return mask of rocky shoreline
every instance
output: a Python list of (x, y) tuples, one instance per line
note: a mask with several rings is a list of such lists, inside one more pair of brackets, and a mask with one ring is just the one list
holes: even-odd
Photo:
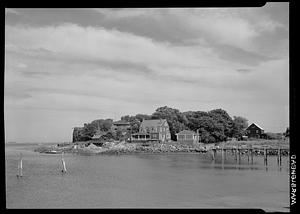
[(175, 153), (190, 152), (206, 152), (207, 150), (205, 147), (189, 145), (180, 145), (157, 143), (150, 144), (134, 143), (127, 143), (123, 142), (117, 143), (113, 143), (109, 142), (111, 143), (107, 143), (100, 147), (95, 146), (92, 144), (86, 147), (81, 147), (77, 145), (70, 145), (62, 147), (54, 146), (47, 146), (49, 147), (44, 146), (38, 147), (33, 150), (36, 152), (54, 154), (59, 154), (63, 152), (65, 153), (94, 154), (120, 154), (143, 153), (172, 153), (177, 152)]
[[(69, 153), (86, 154), (109, 154), (113, 155), (128, 154), (136, 154), (140, 153), (145, 154), (176, 153), (205, 153), (211, 151), (212, 147), (213, 148), (219, 147), (212, 144), (203, 144), (193, 145), (181, 144), (176, 142), (168, 143), (129, 143), (124, 141), (122, 142), (107, 142), (101, 146), (96, 146), (90, 142), (85, 142), (74, 144), (70, 144), (61, 146), (57, 145), (49, 146), (41, 146), (34, 149), (35, 152), (45, 153), (52, 154)], [(258, 156), (263, 155), (263, 151), (258, 148), (253, 148), (254, 155)], [(277, 150), (268, 150), (268, 155), (277, 155)], [(282, 156), (287, 156), (288, 152), (284, 150), (281, 151)], [(240, 153), (243, 154), (247, 154), (248, 150), (245, 150)], [(87, 146), (85, 145), (90, 144)]]

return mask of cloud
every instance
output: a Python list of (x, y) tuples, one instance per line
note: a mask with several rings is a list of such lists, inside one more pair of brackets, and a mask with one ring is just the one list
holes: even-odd
[(263, 62), (276, 59), (275, 57), (266, 56), (259, 53), (243, 50), (243, 49), (227, 45), (218, 45), (213, 48), (219, 50), (215, 52), (219, 55), (220, 58), (242, 64), (251, 66), (261, 64), (259, 63)]
[(159, 41), (170, 42), (176, 45), (189, 45), (193, 46), (196, 44), (203, 46), (205, 45), (215, 49), (214, 51), (218, 53), (225, 60), (245, 63), (246, 65), (260, 63), (265, 60), (271, 59), (275, 57), (285, 57), (280, 50), (286, 46), (286, 42), (279, 36), (289, 37), (285, 33), (287, 26), (277, 20), (274, 20), (267, 11), (260, 8), (241, 8), (237, 9), (233, 8), (217, 9), (190, 8), (184, 9), (168, 8), (170, 9), (118, 9), (114, 10), (108, 9), (100, 9), (100, 14), (106, 14), (106, 21), (101, 23), (108, 28), (113, 28), (127, 32), (131, 32), (144, 37), (149, 37)]
[(5, 97), (9, 98), (10, 99), (23, 99), (30, 98), (33, 97), (29, 94), (31, 93), (25, 92), (21, 90), (15, 89), (17, 88), (6, 87), (5, 90)]
[[(101, 59), (109, 61), (113, 61), (137, 63), (145, 63), (150, 64), (152, 63), (165, 65), (172, 64), (178, 64), (179, 58), (178, 54), (174, 53), (172, 48), (165, 44), (161, 44), (146, 38), (127, 33), (123, 33), (114, 30), (108, 31), (102, 28), (94, 28), (88, 27), (84, 28), (73, 24), (66, 24), (55, 27), (36, 28), (16, 27), (6, 26), (6, 44), (13, 44), (19, 48), (46, 49), (59, 54), (65, 54), (71, 57), (77, 57), (88, 58), (92, 60)], [(192, 59), (186, 59), (188, 64), (192, 63)], [(179, 63), (184, 65), (184, 62)]]
[[(109, 88), (108, 82), (117, 86), (120, 82), (125, 81), (129, 84), (139, 83), (137, 87), (119, 86), (129, 94), (139, 90), (141, 83), (145, 89), (146, 82), (149, 81), (148, 92), (156, 83), (160, 88), (166, 81), (170, 84), (192, 84), (196, 87), (217, 88), (224, 87), (229, 88), (235, 86), (226, 85), (222, 82), (229, 82), (233, 79), (240, 79), (233, 71), (243, 64), (252, 66), (252, 68), (242, 68), (250, 70), (261, 63), (274, 59), (261, 56), (226, 45), (221, 46), (218, 53), (215, 47), (211, 48), (205, 45), (183, 46), (176, 46), (166, 43), (154, 41), (150, 39), (114, 30), (107, 30), (103, 28), (82, 27), (72, 24), (65, 24), (60, 26), (38, 27), (6, 26), (6, 51), (14, 58), (18, 55), (18, 61), (29, 66), (20, 70), (14, 69), (26, 77), (37, 77), (50, 81), (59, 76), (64, 80), (71, 79), (78, 84), (87, 84), (78, 80), (75, 75), (79, 76), (84, 80), (88, 80), (90, 88), (97, 81)], [(43, 84), (36, 83), (32, 79), (28, 81), (43, 87)], [(232, 51), (230, 57), (225, 54)], [(16, 63), (12, 60), (11, 67)], [(66, 87), (61, 81), (60, 86)], [(223, 60), (230, 58), (230, 62)], [(234, 57), (241, 59), (235, 61)], [(40, 60), (38, 64), (36, 59)]]
[[(105, 15), (101, 15), (98, 24), (82, 26), (81, 24), (56, 22), (54, 25), (6, 24), (5, 29), (5, 109), (10, 112), (11, 119), (14, 112), (22, 112), (25, 121), (33, 121), (27, 117), (26, 112), (38, 112), (47, 119), (57, 117), (53, 122), (69, 121), (63, 125), (70, 127), (83, 121), (87, 122), (96, 118), (105, 118), (110, 117), (116, 119), (125, 114), (152, 113), (157, 107), (167, 105), (183, 110), (209, 110), (220, 107), (235, 115), (241, 115), (253, 120), (259, 118), (260, 104), (266, 109), (271, 108), (273, 113), (279, 112), (288, 105), (288, 54), (277, 55), (272, 53), (284, 49), (288, 50), (288, 39), (284, 31), (277, 35), (279, 27), (267, 18), (262, 20), (264, 24), (259, 24), (250, 14), (241, 14), (245, 11), (221, 10), (186, 10), (182, 9), (150, 10), (136, 10), (133, 14), (128, 10), (104, 10)], [(34, 118), (33, 124), (38, 124), (39, 118)], [(263, 40), (265, 39), (271, 40), (267, 45)], [(72, 118), (80, 114), (76, 121)], [(52, 14), (48, 10), (48, 18)], [(61, 117), (54, 116), (57, 112)], [(95, 19), (91, 23), (98, 23)], [(263, 117), (271, 117), (269, 114)]]
[(247, 69), (242, 68), (238, 69), (235, 70), (241, 73), (247, 73), (251, 72), (251, 69)]
[(129, 18), (133, 18), (145, 16), (154, 15), (157, 10), (149, 8), (143, 8), (119, 9), (108, 9), (98, 8), (94, 8), (94, 10), (105, 16), (106, 19), (118, 19)]

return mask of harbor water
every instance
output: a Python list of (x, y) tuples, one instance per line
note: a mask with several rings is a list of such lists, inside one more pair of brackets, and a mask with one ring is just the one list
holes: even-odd
[[(64, 160), (66, 165), (67, 173), (62, 173), (61, 154), (45, 154), (33, 152), (34, 144), (14, 144), (5, 146), (6, 194), (6, 208), (13, 208), (260, 208), (266, 211), (289, 211), (289, 173), (287, 157), (282, 157), (281, 167), (277, 163), (277, 157), (268, 157), (268, 166), (264, 165), (263, 157), (254, 157), (254, 163), (248, 162), (247, 156), (242, 156), (241, 161), (237, 164), (233, 156), (228, 153), (224, 162), (218, 155), (214, 161), (208, 153), (204, 154), (137, 154), (115, 155), (90, 155), (64, 154)], [(18, 171), (18, 163), (20, 152), (23, 157), (23, 175), (20, 179), (16, 176)]]

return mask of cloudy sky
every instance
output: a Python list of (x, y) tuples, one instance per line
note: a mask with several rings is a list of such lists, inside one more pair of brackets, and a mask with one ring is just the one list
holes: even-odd
[(119, 120), (122, 115), (134, 115), (138, 113), (151, 114), (157, 108), (165, 105), (183, 111), (194, 110), (207, 111), (218, 108), (226, 110), (230, 116), (245, 116), (250, 122), (256, 122), (267, 131), (276, 132), (284, 132), (289, 123), (289, 18), (288, 3), (268, 3), (263, 8), (210, 8), (122, 9), (24, 9), (6, 8), (5, 17), (5, 135), (7, 141), (28, 142), (37, 142), (70, 141), (72, 137), (72, 127), (80, 126), (95, 119), (108, 118)]

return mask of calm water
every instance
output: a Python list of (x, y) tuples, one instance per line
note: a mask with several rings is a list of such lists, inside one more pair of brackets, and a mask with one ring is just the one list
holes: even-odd
[[(214, 208), (261, 208), (267, 211), (289, 211), (289, 175), (287, 158), (283, 157), (281, 169), (277, 165), (276, 157), (270, 157), (268, 161), (268, 168), (264, 167), (262, 157), (255, 157), (253, 165), (248, 164), (247, 156), (243, 158), (240, 165), (235, 164), (232, 156), (228, 155), (223, 166), (219, 157), (213, 162), (207, 154), (148, 154), (111, 156), (107, 155), (100, 155), (86, 156), (71, 154), (64, 155), (68, 172), (62, 176), (60, 155), (46, 154), (37, 153), (32, 151), (33, 145), (6, 145), (5, 149), (6, 163), (6, 208), (129, 208)], [(19, 179), (16, 177), (17, 171), (17, 165), (19, 152), (23, 152), (23, 177)]]

